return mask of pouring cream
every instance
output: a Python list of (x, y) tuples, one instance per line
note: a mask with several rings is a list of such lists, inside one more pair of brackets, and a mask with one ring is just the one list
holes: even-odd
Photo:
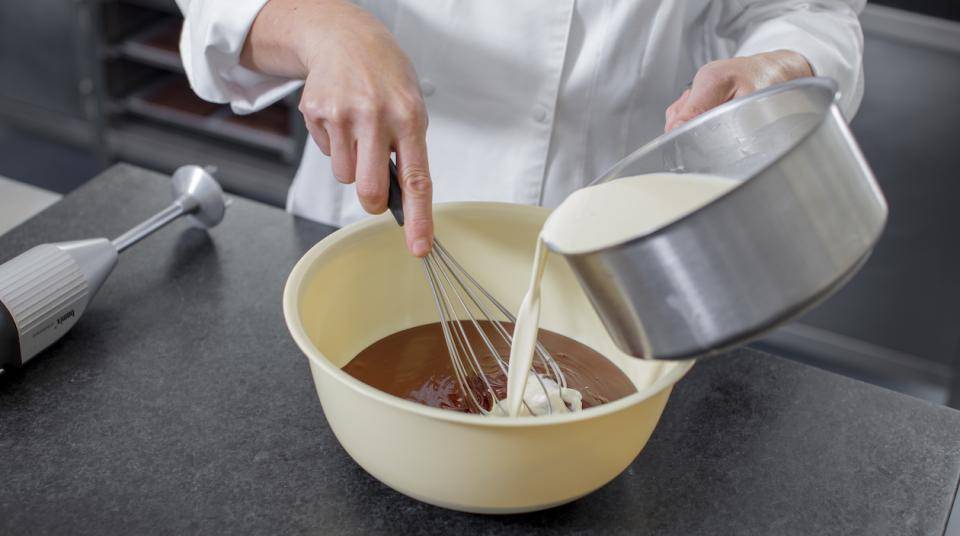
[[(559, 393), (559, 386), (547, 383), (544, 387), (528, 388), (540, 319), (540, 285), (550, 250), (563, 254), (584, 253), (613, 246), (651, 232), (694, 211), (720, 196), (737, 184), (735, 180), (715, 176), (696, 174), (655, 173), (617, 179), (575, 191), (547, 219), (538, 238), (530, 283), (517, 315), (509, 361), (506, 407), (507, 415), (518, 416), (523, 406), (530, 407), (537, 414), (546, 401), (575, 398), (569, 393)], [(555, 411), (565, 412), (571, 410), (565, 405), (554, 402)]]

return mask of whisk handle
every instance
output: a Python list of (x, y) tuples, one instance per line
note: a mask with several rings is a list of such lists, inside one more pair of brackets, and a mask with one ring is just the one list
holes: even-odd
[(399, 182), (397, 166), (391, 158), (389, 161), (389, 182), (388, 207), (397, 222), (400, 226), (404, 226), (404, 218), (402, 204), (402, 193)]

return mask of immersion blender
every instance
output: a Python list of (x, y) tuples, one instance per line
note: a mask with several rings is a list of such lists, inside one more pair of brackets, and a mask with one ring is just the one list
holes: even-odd
[(0, 265), (0, 371), (19, 367), (60, 338), (72, 328), (118, 262), (118, 254), (181, 216), (188, 216), (197, 227), (210, 228), (222, 221), (227, 203), (220, 186), (206, 169), (196, 166), (185, 166), (176, 170), (172, 176), (173, 202), (166, 208), (113, 240), (98, 238), (39, 245)]

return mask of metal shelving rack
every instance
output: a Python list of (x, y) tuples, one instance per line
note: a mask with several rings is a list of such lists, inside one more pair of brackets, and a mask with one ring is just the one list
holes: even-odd
[[(22, 43), (25, 52), (0, 57), (0, 62), (11, 76), (0, 80), (0, 121), (59, 141), (91, 149), (105, 165), (122, 159), (166, 173), (188, 162), (217, 166), (220, 180), (228, 191), (276, 205), (282, 205), (308, 135), (296, 106), (298, 95), (293, 95), (262, 112), (246, 116), (235, 116), (227, 106), (205, 103), (189, 91), (177, 47), (182, 18), (174, 0), (33, 0), (23, 3), (0, 3), (0, 26), (6, 43)], [(37, 32), (32, 25), (43, 23), (47, 32)], [(42, 62), (45, 69), (34, 69), (35, 62)]]
[(249, 116), (235, 116), (228, 107), (204, 103), (188, 90), (177, 48), (181, 17), (173, 0), (116, 0), (100, 3), (99, 26), (94, 32), (99, 75), (96, 98), (102, 111), (102, 137), (107, 158), (132, 161), (167, 172), (186, 163), (202, 163), (216, 166), (225, 189), (280, 206), (300, 157), (306, 133), (296, 105), (296, 94), (268, 109)]

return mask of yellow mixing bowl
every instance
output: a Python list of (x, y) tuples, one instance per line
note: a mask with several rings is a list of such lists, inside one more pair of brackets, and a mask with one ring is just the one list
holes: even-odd
[[(478, 513), (508, 513), (532, 511), (566, 503), (597, 489), (621, 473), (644, 447), (660, 417), (673, 386), (690, 368), (693, 362), (660, 362), (635, 360), (619, 351), (610, 339), (562, 257), (550, 256), (543, 281), (542, 326), (591, 346), (616, 364), (637, 384), (638, 392), (623, 399), (578, 413), (545, 417), (495, 418), (462, 414), (428, 407), (383, 393), (342, 372), (341, 368), (369, 344), (400, 330), (437, 321), (437, 313), (421, 262), (407, 253), (401, 230), (388, 213), (343, 228), (313, 246), (294, 267), (284, 290), (284, 313), (290, 333), (307, 357), (326, 419), (343, 447), (362, 467), (385, 484), (409, 496), (442, 507)], [(447, 249), (508, 308), (516, 311), (529, 279), (536, 237), (549, 211), (538, 207), (496, 203), (455, 203), (435, 205), (436, 231)]]

